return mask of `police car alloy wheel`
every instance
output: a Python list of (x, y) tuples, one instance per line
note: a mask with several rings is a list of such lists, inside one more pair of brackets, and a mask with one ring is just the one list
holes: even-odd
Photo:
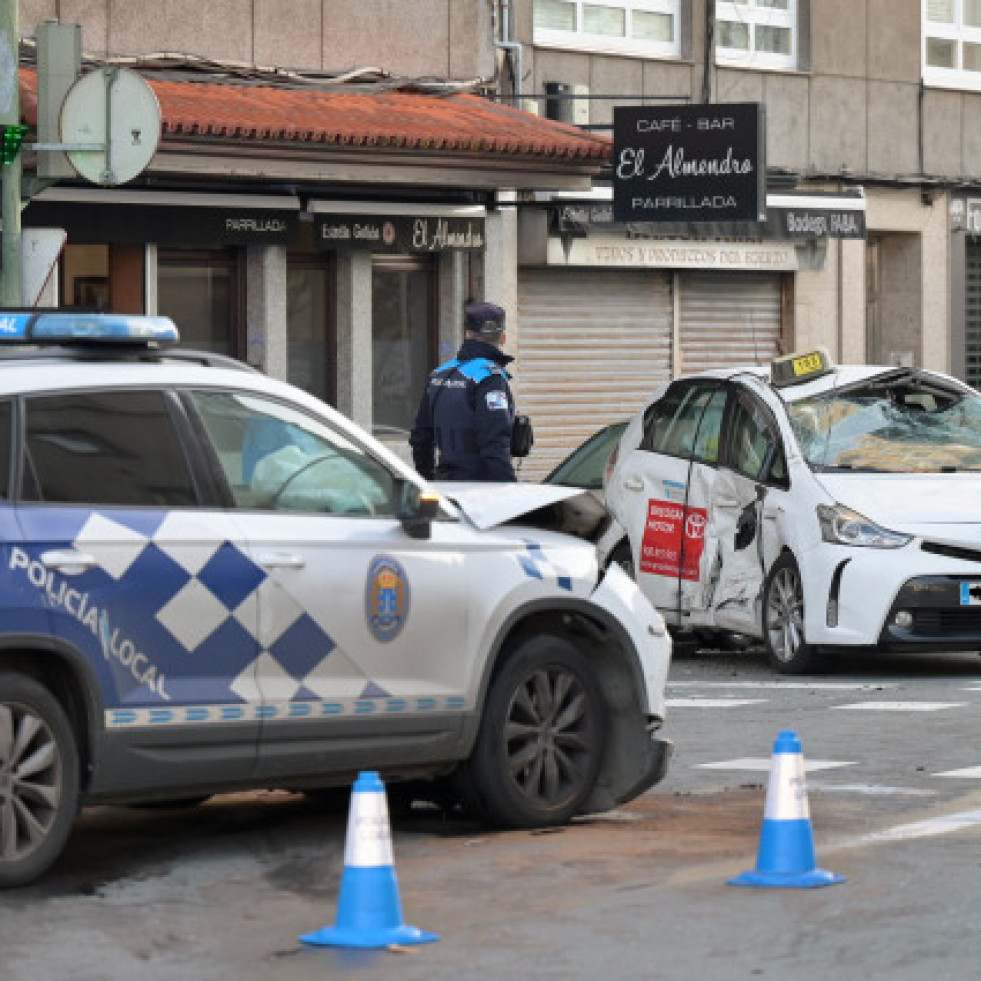
[(28, 676), (10, 671), (0, 671), (0, 789), (0, 888), (23, 885), (38, 877), (58, 855), (67, 839), (78, 801), (78, 760), (74, 739), (64, 711), (56, 699), (41, 685)]
[(582, 654), (569, 642), (559, 637), (542, 636), (530, 638), (520, 645), (492, 683), (477, 744), (468, 769), (482, 816), (499, 825), (531, 827), (562, 823), (581, 810), (593, 787), (604, 749), (605, 709), (595, 675)]

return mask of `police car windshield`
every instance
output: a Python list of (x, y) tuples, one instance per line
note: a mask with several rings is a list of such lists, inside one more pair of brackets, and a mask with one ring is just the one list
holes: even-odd
[(870, 379), (817, 396), (789, 403), (786, 408), (804, 458), (812, 469), (821, 471), (911, 473), (981, 471), (981, 397), (927, 373), (907, 369)]

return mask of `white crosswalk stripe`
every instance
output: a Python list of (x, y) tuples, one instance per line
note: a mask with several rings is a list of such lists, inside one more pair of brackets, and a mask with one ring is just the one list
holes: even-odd
[(930, 712), (962, 707), (968, 704), (963, 702), (953, 703), (946, 702), (906, 701), (884, 701), (878, 702), (870, 701), (831, 706), (831, 708), (837, 710), (857, 710), (903, 712)]
[(761, 699), (715, 698), (670, 698), (666, 699), (666, 705), (670, 708), (726, 708), (757, 704), (765, 704), (767, 700)]
[[(716, 762), (696, 764), (698, 768), (706, 769), (756, 771), (769, 771), (771, 767), (771, 758), (748, 757)], [(805, 771), (809, 772), (858, 765), (853, 761), (841, 761), (809, 760), (805, 759)]]

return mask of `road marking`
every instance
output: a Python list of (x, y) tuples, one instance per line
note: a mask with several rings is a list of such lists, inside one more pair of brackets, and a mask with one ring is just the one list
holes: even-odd
[[(771, 758), (739, 758), (731, 760), (710, 763), (696, 764), (696, 768), (759, 771), (769, 771), (771, 767)], [(857, 762), (839, 761), (805, 760), (805, 771), (809, 772), (853, 765), (857, 765)]]
[(800, 690), (825, 690), (832, 691), (839, 690), (843, 691), (850, 690), (870, 691), (895, 689), (899, 684), (863, 683), (802, 682), (762, 681), (724, 682), (674, 681), (669, 680), (667, 684), (669, 688), (683, 687), (696, 688), (750, 688)]
[(899, 841), (938, 836), (981, 825), (981, 810), (951, 814), (910, 824), (895, 826), (882, 831), (863, 836), (862, 842), (885, 841)]
[(969, 703), (960, 702), (956, 703), (913, 701), (882, 701), (880, 702), (863, 702), (832, 706), (835, 710), (860, 710), (906, 712), (929, 712), (958, 707), (963, 707)]
[(940, 777), (946, 777), (972, 779), (981, 779), (981, 766), (976, 766), (935, 773), (933, 776)]
[(829, 784), (815, 781), (808, 783), (808, 790), (813, 790), (831, 793), (853, 793), (872, 796), (901, 796), (920, 797), (937, 796), (937, 790), (917, 788), (884, 786), (871, 784)]
[(667, 707), (676, 708), (722, 708), (766, 703), (767, 699), (709, 698), (667, 698), (666, 703)]

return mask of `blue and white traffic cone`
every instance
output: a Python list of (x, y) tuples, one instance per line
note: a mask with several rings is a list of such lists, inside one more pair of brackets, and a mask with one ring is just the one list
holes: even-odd
[(805, 783), (805, 771), (801, 743), (794, 731), (781, 731), (774, 744), (762, 831), (758, 851), (756, 868), (728, 881), (731, 885), (794, 888), (812, 888), (836, 884), (845, 881), (843, 876), (817, 868)]
[(344, 864), (335, 925), (299, 937), (300, 941), (307, 944), (358, 948), (378, 948), (426, 943), (438, 940), (438, 936), (404, 924), (394, 869), (391, 836), (385, 787), (376, 771), (362, 771), (354, 784), (348, 818)]

